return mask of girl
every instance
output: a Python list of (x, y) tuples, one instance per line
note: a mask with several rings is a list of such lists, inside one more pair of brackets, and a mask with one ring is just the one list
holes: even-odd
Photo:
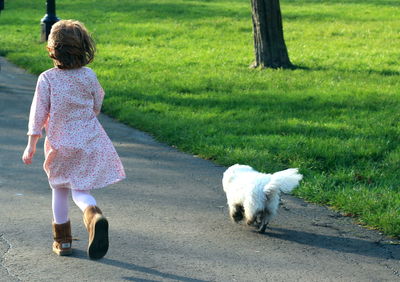
[(36, 150), (37, 141), (41, 136), (43, 126), (46, 131), (44, 169), (47, 175), (52, 192), (53, 226), (53, 251), (59, 255), (68, 255), (72, 253), (71, 245), (72, 241), (71, 230), (68, 214), (68, 197), (71, 190), (74, 203), (83, 211), (83, 220), (89, 234), (88, 254), (91, 259), (98, 259), (103, 257), (108, 249), (108, 221), (97, 206), (94, 197), (90, 194), (90, 190), (100, 188), (119, 181), (125, 178), (124, 168), (110, 140), (96, 117), (100, 113), (104, 92), (92, 70), (85, 66), (93, 60), (95, 51), (95, 44), (83, 24), (77, 21), (69, 20), (62, 20), (53, 25), (47, 47), (55, 67), (44, 72), (39, 76), (30, 112), (28, 130), (28, 144), (23, 154), (22, 159), (25, 164), (31, 164)]

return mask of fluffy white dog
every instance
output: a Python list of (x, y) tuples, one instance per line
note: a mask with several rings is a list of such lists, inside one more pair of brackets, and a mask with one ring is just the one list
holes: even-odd
[(265, 232), (266, 226), (274, 215), (276, 215), (279, 205), (281, 192), (288, 193), (292, 191), (299, 183), (303, 176), (298, 173), (298, 169), (292, 168), (271, 174), (261, 173), (246, 165), (235, 164), (227, 169), (223, 175), (223, 188), (226, 193), (230, 216), (236, 223), (245, 218), (247, 224), (256, 226), (261, 233)]

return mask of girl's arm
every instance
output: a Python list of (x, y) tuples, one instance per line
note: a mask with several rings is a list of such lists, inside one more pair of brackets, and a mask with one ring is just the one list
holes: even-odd
[(22, 159), (25, 164), (30, 164), (32, 163), (32, 159), (36, 151), (36, 146), (37, 142), (40, 137), (40, 135), (29, 135), (28, 142), (27, 146), (23, 154)]
[(37, 84), (31, 107), (30, 112), (28, 128), (28, 132), (27, 135), (29, 136), (28, 143), (22, 157), (23, 162), (26, 164), (32, 164), (32, 159), (36, 151), (36, 145), (38, 140), (42, 134), (42, 130), (47, 120), (49, 115), (50, 103), (50, 88), (48, 82), (43, 75), (40, 75)]
[(38, 80), (34, 96), (32, 102), (30, 110), (29, 120), (28, 127), (28, 131), (27, 135), (37, 135), (42, 136), (42, 130), (48, 118), (50, 109), (50, 86), (48, 81), (42, 73), (38, 79)]
[(94, 74), (93, 88), (93, 92), (92, 92), (94, 100), (94, 105), (93, 109), (96, 115), (97, 115), (100, 113), (105, 93), (102, 87), (97, 79), (97, 78)]

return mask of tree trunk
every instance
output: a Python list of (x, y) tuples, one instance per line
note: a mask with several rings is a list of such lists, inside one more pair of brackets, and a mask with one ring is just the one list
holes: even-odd
[(284, 41), (280, 5), (279, 0), (251, 0), (252, 10), (253, 33), (254, 37), (255, 60), (250, 67), (254, 68), (259, 67), (263, 68), (267, 67), (272, 68), (293, 68), (293, 66), (289, 59), (287, 48)]

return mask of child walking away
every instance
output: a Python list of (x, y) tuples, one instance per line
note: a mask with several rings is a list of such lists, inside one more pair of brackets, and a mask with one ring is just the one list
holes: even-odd
[(115, 183), (125, 178), (125, 171), (112, 143), (99, 122), (97, 118), (101, 108), (104, 92), (94, 72), (90, 68), (84, 67), (94, 59), (95, 46), (93, 41), (83, 24), (77, 21), (69, 20), (63, 20), (58, 22), (53, 26), (50, 34), (47, 48), (52, 59), (55, 67), (44, 72), (39, 76), (30, 112), (28, 130), (28, 144), (22, 156), (24, 164), (31, 164), (36, 150), (37, 141), (41, 137), (43, 126), (46, 131), (44, 169), (47, 175), (52, 191), (53, 229), (53, 251), (59, 255), (68, 255), (72, 253), (71, 245), (72, 241), (70, 221), (68, 215), (68, 201), (70, 190), (74, 202), (83, 212), (83, 220), (89, 234), (88, 254), (91, 259), (100, 259), (106, 254), (109, 246), (108, 237), (108, 221), (97, 206), (95, 198), (90, 194), (90, 190), (104, 187), (110, 184)]

